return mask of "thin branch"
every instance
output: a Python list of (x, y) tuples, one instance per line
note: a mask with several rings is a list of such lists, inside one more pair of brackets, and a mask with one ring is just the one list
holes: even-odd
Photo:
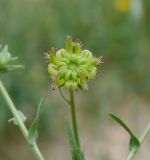
[(64, 96), (60, 88), (58, 88), (61, 95), (64, 100), (70, 105), (70, 101)]
[[(16, 119), (18, 123), (18, 128), (19, 126), (20, 130), (22, 133), (27, 142), (28, 142), (28, 131), (24, 123), (20, 117), (16, 108), (16, 107), (10, 97), (1, 80), (0, 81), (0, 91), (6, 102), (9, 108), (13, 115)], [(39, 149), (36, 143), (34, 144), (36, 145), (31, 145), (31, 148), (37, 160), (44, 160), (44, 158)]]

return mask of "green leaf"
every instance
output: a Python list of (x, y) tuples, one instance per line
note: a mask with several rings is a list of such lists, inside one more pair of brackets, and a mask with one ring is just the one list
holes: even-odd
[(109, 113), (110, 116), (118, 123), (131, 135), (133, 135), (133, 134), (130, 128), (118, 117), (112, 113)]
[(110, 116), (118, 123), (128, 132), (131, 137), (129, 143), (129, 148), (130, 150), (134, 148), (134, 149), (138, 149), (140, 145), (140, 141), (138, 139), (128, 126), (118, 117), (112, 113), (109, 113)]
[(38, 129), (40, 114), (41, 106), (43, 102), (44, 99), (42, 98), (40, 101), (37, 111), (37, 112), (36, 116), (29, 129), (28, 136), (28, 141), (31, 145), (35, 145), (36, 141), (38, 137)]
[(24, 68), (24, 66), (20, 65), (14, 65), (9, 63), (12, 62), (18, 59), (18, 57), (12, 57), (8, 50), (8, 46), (6, 44), (1, 50), (1, 45), (0, 48), (0, 73), (11, 72), (21, 68)]
[(3, 65), (5, 66), (0, 66), (0, 73), (12, 72), (18, 69), (23, 69), (25, 67), (22, 65)]
[[(18, 114), (20, 118), (23, 122), (25, 122), (27, 118), (26, 117), (23, 112), (22, 113), (19, 109), (18, 111)], [(12, 122), (16, 125), (18, 125), (18, 122), (16, 118), (14, 117), (10, 119), (9, 118), (8, 122)]]
[(132, 150), (133, 148), (137, 150), (140, 146), (140, 142), (139, 141), (136, 137), (132, 135), (129, 142), (129, 150)]
[(68, 138), (71, 150), (72, 156), (72, 160), (84, 160), (84, 155), (80, 148), (76, 145), (73, 134), (72, 128), (70, 126), (68, 120), (67, 123), (65, 124), (67, 124)]

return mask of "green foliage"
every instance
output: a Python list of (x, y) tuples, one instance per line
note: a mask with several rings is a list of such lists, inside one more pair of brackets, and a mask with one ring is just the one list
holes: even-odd
[(138, 137), (136, 137), (133, 135), (132, 135), (129, 142), (129, 150), (131, 151), (133, 149), (137, 150), (140, 146), (140, 141), (136, 138)]
[(42, 98), (40, 102), (38, 107), (36, 116), (29, 129), (28, 138), (29, 143), (32, 145), (34, 145), (35, 144), (38, 137), (38, 128), (40, 116), (40, 112), (42, 104), (44, 99)]
[(127, 125), (118, 117), (112, 113), (109, 113), (110, 116), (119, 124), (128, 132), (131, 137), (129, 143), (129, 148), (131, 151), (134, 147), (134, 149), (138, 149), (140, 147), (140, 143), (138, 139)]
[[(14, 71), (17, 69), (23, 68), (23, 66), (21, 65), (15, 65), (9, 64), (10, 62), (15, 60), (19, 58), (15, 57), (12, 57), (8, 50), (8, 46), (6, 44), (0, 52), (0, 73), (4, 73)], [(1, 45), (0, 48), (1, 50)]]
[[(0, 66), (6, 65), (11, 59), (11, 56), (9, 52), (8, 51), (8, 46), (7, 45), (5, 46), (4, 47), (1, 51), (0, 54)], [(0, 47), (1, 49), (1, 45)]]
[[(64, 43), (64, 39), (67, 35), (71, 35), (76, 38), (80, 38), (85, 44), (82, 48), (90, 48), (92, 52), (95, 56), (103, 55), (105, 64), (102, 70), (103, 78), (98, 79), (99, 82), (92, 82), (92, 86), (96, 85), (95, 89), (93, 93), (102, 95), (99, 101), (103, 107), (91, 108), (91, 105), (94, 107), (97, 105), (89, 104), (90, 111), (88, 111), (90, 119), (91, 112), (95, 112), (98, 116), (99, 110), (104, 110), (109, 108), (105, 105), (115, 107), (116, 100), (118, 96), (124, 100), (123, 94), (127, 92), (131, 92), (137, 96), (142, 94), (144, 98), (147, 96), (149, 101), (150, 85), (150, 72), (146, 70), (150, 67), (149, 59), (150, 41), (150, 26), (150, 5), (149, 0), (141, 0), (142, 14), (138, 13), (133, 15), (133, 11), (124, 13), (121, 13), (116, 9), (112, 0), (94, 0), (96, 1), (86, 0), (78, 1), (60, 0), (28, 1), (24, 0), (20, 1), (16, 0), (11, 1), (1, 0), (0, 5), (1, 16), (0, 21), (0, 44), (8, 44), (10, 51), (20, 58), (20, 60), (26, 67), (23, 72), (15, 73), (15, 76), (7, 75), (3, 78), (18, 106), (22, 106), (28, 110), (30, 110), (30, 104), (34, 104), (31, 106), (36, 106), (36, 100), (41, 97), (44, 91), (47, 90), (48, 83), (46, 75), (47, 67), (42, 58), (44, 52), (47, 52), (51, 46), (62, 48)], [(45, 121), (53, 122), (55, 118), (54, 116), (48, 116), (43, 118), (42, 122), (45, 129), (49, 128), (49, 124)], [(49, 101), (46, 107), (54, 105), (55, 102)], [(94, 99), (89, 97), (89, 101), (94, 103)], [(111, 98), (111, 97), (110, 88), (115, 98)], [(112, 77), (117, 80), (112, 81)], [(49, 107), (50, 113), (51, 115), (51, 107)]]
[(77, 145), (75, 142), (73, 134), (72, 129), (70, 126), (68, 121), (65, 123), (67, 124), (68, 138), (71, 150), (72, 156), (72, 160), (84, 160), (84, 155), (82, 150), (81, 152), (81, 150)]

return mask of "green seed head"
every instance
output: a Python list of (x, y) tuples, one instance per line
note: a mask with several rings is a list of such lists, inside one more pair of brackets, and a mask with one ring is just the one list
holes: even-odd
[(60, 87), (64, 86), (66, 89), (71, 90), (76, 90), (80, 89), (86, 91), (88, 87), (87, 88), (87, 84), (88, 80), (92, 79), (96, 76), (97, 70), (97, 66), (99, 66), (102, 62), (101, 63), (101, 58), (97, 58), (88, 50), (83, 50), (81, 46), (81, 43), (77, 42), (73, 42), (71, 37), (69, 35), (66, 39), (66, 49), (61, 49), (57, 51), (53, 48), (51, 50), (49, 55), (47, 56), (49, 60), (48, 71), (48, 72), (56, 85), (56, 86)]

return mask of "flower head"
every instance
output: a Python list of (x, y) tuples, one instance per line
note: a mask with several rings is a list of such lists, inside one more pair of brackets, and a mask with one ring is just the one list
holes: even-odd
[(56, 51), (54, 48), (51, 48), (50, 54), (45, 56), (49, 59), (48, 72), (53, 80), (56, 86), (60, 87), (64, 86), (66, 89), (71, 90), (78, 90), (79, 88), (85, 91), (87, 90), (87, 84), (88, 80), (92, 79), (96, 76), (97, 70), (97, 65), (98, 67), (101, 63), (101, 59), (99, 58), (94, 57), (90, 51), (88, 50), (83, 50), (81, 46), (81, 43), (77, 41), (73, 42), (71, 37), (69, 35), (66, 40), (66, 49), (61, 49)]
[(130, 0), (115, 0), (114, 3), (115, 1), (115, 6), (118, 11), (126, 13), (127, 12), (129, 12), (132, 6), (132, 1)]

